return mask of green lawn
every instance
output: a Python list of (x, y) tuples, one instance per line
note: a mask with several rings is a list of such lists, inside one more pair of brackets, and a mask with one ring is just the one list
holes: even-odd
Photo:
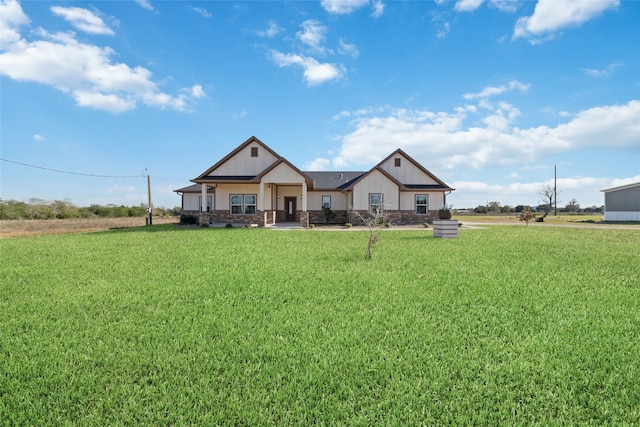
[(431, 230), (381, 231), (371, 260), (363, 261), (367, 231), (277, 231), (262, 229), (182, 229), (169, 225), (100, 233), (0, 239), (0, 425), (420, 425), (554, 425), (639, 425), (640, 417), (640, 231), (513, 226), (492, 226), (482, 230), (460, 230), (460, 239), (433, 239)]

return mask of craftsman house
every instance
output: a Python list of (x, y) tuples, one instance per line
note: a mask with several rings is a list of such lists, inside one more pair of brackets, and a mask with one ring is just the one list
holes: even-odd
[(446, 196), (452, 189), (400, 149), (396, 150), (370, 170), (361, 172), (304, 172), (276, 153), (256, 137), (251, 137), (196, 178), (191, 180), (195, 184), (175, 191), (182, 197), (182, 212), (200, 217), (200, 223), (217, 224), (245, 223), (266, 226), (283, 222), (297, 222), (306, 227), (310, 224), (334, 223), (339, 224), (359, 222), (354, 210), (363, 214), (382, 207), (391, 224), (423, 224), (437, 218), (437, 211), (446, 201)]

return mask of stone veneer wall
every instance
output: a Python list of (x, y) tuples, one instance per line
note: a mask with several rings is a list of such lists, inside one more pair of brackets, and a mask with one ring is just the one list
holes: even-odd
[(309, 226), (309, 213), (304, 211), (299, 211), (298, 213), (299, 217), (299, 221), (300, 225), (304, 228), (308, 228)]
[[(233, 215), (227, 210), (222, 211), (218, 210), (212, 212), (182, 211), (199, 217), (201, 223), (232, 223), (255, 224), (262, 226), (266, 224), (273, 224), (275, 218), (275, 222), (284, 222), (285, 216), (285, 211), (274, 211), (258, 212), (253, 215)], [(413, 212), (401, 211), (392, 211), (388, 210), (384, 212), (390, 225), (417, 225), (427, 223), (432, 224), (434, 219), (438, 219), (438, 210), (428, 211), (428, 215), (418, 215)], [(298, 210), (296, 217), (298, 222), (306, 228), (310, 224), (325, 224), (325, 220), (323, 211), (307, 211), (307, 213)], [(333, 211), (335, 216), (330, 224), (344, 224), (349, 222), (355, 225), (362, 225), (363, 223), (360, 219), (350, 211)], [(360, 211), (362, 215), (366, 217), (368, 215), (368, 211)]]
[[(428, 215), (419, 215), (412, 211), (396, 211), (386, 210), (385, 215), (388, 223), (392, 225), (417, 225), (427, 223), (431, 224), (433, 220), (438, 219), (438, 211), (436, 210), (428, 211)], [(349, 212), (350, 221), (346, 221), (356, 225), (363, 225), (363, 221), (356, 215), (351, 212)], [(369, 214), (368, 211), (359, 211), (362, 216), (366, 218)]]
[(219, 223), (223, 224), (227, 223), (258, 224), (264, 227), (265, 213), (260, 211), (252, 215), (243, 215), (232, 214), (227, 210), (216, 210), (212, 212), (200, 213), (200, 222), (213, 223)]
[[(313, 224), (325, 224), (324, 212), (320, 210), (308, 210), (309, 216), (309, 222)], [(341, 225), (349, 222), (348, 217), (348, 211), (340, 211), (336, 210), (332, 212), (335, 214), (334, 219), (328, 224), (339, 224)]]

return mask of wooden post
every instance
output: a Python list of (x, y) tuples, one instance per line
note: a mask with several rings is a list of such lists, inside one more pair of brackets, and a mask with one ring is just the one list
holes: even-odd
[(152, 225), (152, 203), (151, 194), (150, 179), (150, 175), (147, 175), (148, 191), (148, 210), (147, 208), (148, 214), (148, 225)]

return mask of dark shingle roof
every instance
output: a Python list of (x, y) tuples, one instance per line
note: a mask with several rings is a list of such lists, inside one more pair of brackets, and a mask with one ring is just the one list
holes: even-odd
[[(199, 184), (192, 184), (192, 185), (175, 190), (173, 190), (174, 192), (189, 193), (201, 193), (201, 185)], [(211, 192), (213, 191), (213, 187), (208, 187), (207, 191)]]
[(199, 179), (203, 180), (220, 181), (249, 181), (253, 180), (256, 176), (243, 176), (237, 175), (239, 176), (208, 176), (200, 177)]
[(351, 184), (365, 174), (365, 172), (343, 172), (338, 171), (334, 172), (303, 172), (308, 176), (315, 181), (315, 189), (342, 189)]
[(448, 187), (437, 184), (405, 184), (405, 187), (409, 189), (448, 189)]

